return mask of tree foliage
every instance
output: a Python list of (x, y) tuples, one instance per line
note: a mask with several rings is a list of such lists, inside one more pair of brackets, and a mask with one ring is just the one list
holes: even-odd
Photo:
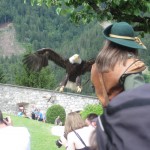
[(34, 0), (30, 0), (32, 5), (36, 4), (41, 6), (44, 2), (48, 7), (56, 6), (57, 8), (56, 10), (58, 14), (69, 14), (71, 19), (75, 22), (81, 22), (79, 21), (86, 22), (90, 22), (90, 21), (95, 19), (95, 18), (99, 21), (109, 20), (126, 21), (135, 25), (135, 30), (139, 31), (150, 32), (150, 1), (148, 0), (81, 0)]
[(6, 81), (5, 80), (5, 76), (2, 65), (0, 65), (0, 83), (5, 83)]
[(22, 62), (22, 57), (24, 56), (13, 56), (9, 58), (0, 58), (0, 64), (1, 62), (0, 69), (0, 83), (14, 84), (22, 86), (32, 87), (37, 88), (54, 89), (56, 86), (56, 80), (54, 75), (53, 72), (50, 67), (44, 68), (39, 72), (31, 72), (24, 66)]
[(53, 73), (50, 70), (50, 68), (44, 68), (39, 72), (32, 72), (28, 70), (24, 65), (23, 68), (21, 70), (19, 69), (16, 70), (15, 81), (16, 84), (19, 85), (30, 87), (39, 88), (51, 89), (55, 88), (56, 84), (55, 78)]
[(89, 114), (94, 113), (98, 115), (101, 115), (103, 113), (103, 109), (102, 105), (98, 104), (89, 104), (80, 112), (83, 119), (86, 119)]
[[(17, 38), (19, 42), (24, 45), (27, 52), (25, 53), (30, 53), (40, 48), (47, 47), (51, 48), (65, 58), (68, 58), (77, 52), (81, 57), (81, 58), (87, 60), (91, 58), (95, 58), (103, 45), (102, 28), (97, 21), (95, 15), (92, 17), (94, 21), (86, 24), (75, 24), (70, 22), (71, 13), (68, 12), (69, 15), (65, 16), (57, 15), (58, 10), (59, 6), (61, 9), (60, 14), (65, 9), (72, 8), (72, 6), (70, 5), (63, 7), (57, 5), (53, 5), (49, 8), (44, 4), (42, 6), (34, 5), (32, 7), (29, 0), (25, 3), (19, 0), (1, 0), (0, 7), (1, 7), (0, 16), (0, 25), (7, 23), (12, 22), (15, 27), (17, 34)], [(49, 67), (45, 68), (39, 73), (29, 72), (23, 67), (22, 60), (23, 56), (18, 56), (4, 57), (3, 58), (1, 54), (0, 59), (1, 66), (0, 67), (0, 83), (14, 84), (28, 86), (32, 87), (45, 88), (53, 90), (57, 87), (62, 80), (62, 77), (66, 74), (65, 70), (51, 62), (49, 62)], [(139, 51), (141, 57), (148, 67), (150, 64), (150, 35), (146, 33), (144, 37), (141, 41), (146, 45), (148, 50), (143, 50)], [(90, 73), (86, 73), (82, 78), (83, 90), (81, 94), (90, 95), (96, 95), (92, 88), (90, 80)], [(60, 2), (76, 3), (78, 4), (79, 0), (76, 1), (66, 0)], [(77, 6), (77, 10), (82, 11), (84, 5)], [(142, 1), (144, 3), (146, 2), (142, 0), (136, 3), (140, 5)], [(80, 17), (78, 21), (82, 21), (84, 17)], [(103, 5), (109, 1), (105, 0)], [(145, 13), (149, 13), (145, 8)], [(92, 3), (98, 2), (93, 0)], [(72, 92), (73, 91), (65, 90), (68, 92)], [(128, 0), (128, 4), (132, 1)], [(85, 13), (85, 17), (89, 15)], [(115, 3), (113, 0), (111, 4)], [(150, 79), (146, 77), (147, 81)], [(81, 4), (84, 4), (82, 0)], [(44, 3), (47, 1), (43, 0)], [(119, 1), (121, 4), (121, 0)], [(57, 2), (57, 0), (54, 1)]]

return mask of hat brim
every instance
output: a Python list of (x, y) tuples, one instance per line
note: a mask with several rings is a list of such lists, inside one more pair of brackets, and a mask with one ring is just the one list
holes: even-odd
[(124, 46), (136, 49), (145, 49), (147, 48), (143, 46), (132, 40), (123, 39), (110, 37), (109, 35), (111, 30), (112, 25), (108, 26), (108, 27), (104, 29), (103, 34), (106, 39), (113, 42), (118, 44)]

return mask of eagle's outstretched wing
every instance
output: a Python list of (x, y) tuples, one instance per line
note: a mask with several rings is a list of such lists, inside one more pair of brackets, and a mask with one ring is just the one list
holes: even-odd
[(87, 73), (85, 72), (90, 72), (93, 64), (95, 63), (95, 59), (91, 59), (87, 61), (84, 61), (82, 69), (82, 74)]
[(42, 69), (42, 67), (46, 67), (48, 64), (48, 60), (51, 60), (52, 61), (59, 66), (65, 69), (66, 69), (66, 66), (69, 61), (70, 60), (62, 58), (59, 54), (58, 54), (51, 49), (49, 48), (43, 48), (36, 51), (36, 52), (32, 54), (28, 54), (24, 56), (23, 62), (30, 70), (34, 71), (38, 71)]

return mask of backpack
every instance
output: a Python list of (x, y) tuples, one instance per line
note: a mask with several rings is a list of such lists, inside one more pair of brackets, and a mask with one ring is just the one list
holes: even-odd
[(98, 119), (96, 132), (97, 136), (98, 149), (101, 150), (150, 150), (150, 84), (145, 84), (137, 88), (131, 90), (125, 91), (121, 93), (112, 99), (112, 100), (104, 110), (104, 113)]

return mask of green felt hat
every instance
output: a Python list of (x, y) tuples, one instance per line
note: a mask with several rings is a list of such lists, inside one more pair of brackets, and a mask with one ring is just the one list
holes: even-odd
[(118, 44), (121, 45), (132, 48), (137, 49), (146, 49), (145, 45), (144, 45), (138, 37), (135, 37), (134, 31), (132, 27), (132, 26), (125, 22), (118, 22), (120, 23), (115, 23), (105, 28), (103, 32), (104, 37), (108, 40)]

